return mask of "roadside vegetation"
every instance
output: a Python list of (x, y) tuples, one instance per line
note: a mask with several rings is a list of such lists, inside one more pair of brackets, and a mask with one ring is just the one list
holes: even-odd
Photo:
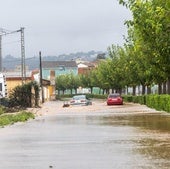
[(30, 82), (21, 86), (18, 86), (15, 88), (13, 90), (10, 94), (9, 98), (4, 98), (0, 99), (1, 106), (0, 107), (0, 127), (2, 127), (6, 125), (10, 125), (13, 124), (17, 122), (24, 122), (35, 117), (33, 113), (26, 111), (26, 108), (31, 107), (36, 107), (40, 105), (38, 105), (39, 93), (39, 88), (38, 84), (34, 82)]
[(36, 82), (32, 81), (32, 82), (27, 83), (23, 85), (15, 87), (10, 94), (8, 100), (6, 100), (6, 103), (9, 108), (14, 108), (18, 107), (21, 108), (34, 107), (38, 107), (39, 105), (39, 90), (40, 92), (39, 86)]
[[(83, 88), (89, 88), (93, 95), (93, 87), (99, 87), (99, 95), (107, 94), (111, 91), (114, 92), (118, 92), (122, 94), (126, 93), (125, 100), (137, 103), (146, 104), (147, 106), (155, 108), (159, 110), (164, 110), (170, 112), (170, 37), (170, 0), (156, 0), (146, 1), (140, 0), (136, 1), (132, 0), (119, 0), (120, 3), (131, 10), (133, 18), (125, 22), (128, 29), (128, 35), (125, 39), (124, 46), (112, 45), (108, 48), (108, 56), (104, 59), (100, 59), (97, 67), (93, 70), (88, 72), (84, 75), (80, 75), (76, 76), (72, 74), (68, 75), (61, 75), (56, 78), (56, 89), (58, 92), (58, 96), (65, 93), (66, 90), (69, 90), (72, 95), (74, 90), (76, 95), (77, 89), (80, 85)], [(158, 90), (153, 94), (151, 89), (154, 85), (158, 86)], [(136, 89), (140, 86), (141, 88), (141, 93), (136, 93)], [(133, 91), (130, 94), (129, 88)]]
[(3, 127), (7, 125), (11, 125), (17, 122), (24, 122), (30, 119), (34, 119), (34, 114), (30, 112), (23, 111), (12, 114), (9, 114), (1, 111), (0, 120), (0, 127)]

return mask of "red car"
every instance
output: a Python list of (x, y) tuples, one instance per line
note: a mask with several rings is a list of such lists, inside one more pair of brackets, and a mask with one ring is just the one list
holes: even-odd
[(123, 105), (123, 99), (119, 93), (112, 93), (114, 94), (109, 94), (107, 100), (107, 105)]

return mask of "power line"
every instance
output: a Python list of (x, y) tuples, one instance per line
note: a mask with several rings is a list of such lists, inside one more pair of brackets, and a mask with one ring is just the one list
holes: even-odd
[(26, 79), (26, 75), (25, 60), (25, 48), (24, 33), (24, 27), (19, 28), (21, 29), (15, 31), (11, 31), (1, 28), (0, 29), (0, 71), (2, 71), (2, 36), (5, 36), (11, 34), (20, 32), (21, 34), (21, 68), (22, 84), (23, 84)]
[(19, 41), (21, 40), (15, 40), (17, 41), (12, 41), (5, 43), (3, 43), (3, 46), (6, 45), (17, 43), (21, 42)]

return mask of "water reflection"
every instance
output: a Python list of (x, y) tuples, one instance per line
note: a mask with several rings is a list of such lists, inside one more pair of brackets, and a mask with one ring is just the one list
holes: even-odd
[(131, 114), (127, 114), (129, 115), (124, 115), (108, 116), (104, 116), (102, 119), (102, 124), (105, 125), (128, 125), (136, 127), (140, 127), (144, 129), (155, 130), (160, 130), (162, 132), (169, 132), (170, 130), (170, 116), (161, 114), (137, 114), (133, 115)]
[(118, 169), (122, 168), (129, 169), (167, 169), (170, 165), (169, 158), (170, 160), (170, 116), (163, 114), (153, 114), (149, 113), (145, 114), (120, 113), (119, 115), (116, 111), (116, 114), (112, 113), (87, 114), (74, 115), (70, 113), (69, 115), (59, 115), (47, 117), (43, 117), (30, 122), (9, 128), (4, 129), (0, 134), (0, 158), (1, 168), (6, 169), (20, 169), (27, 168), (44, 169), (51, 165), (53, 168), (72, 169), (85, 169), (89, 168), (98, 169)]
[(170, 139), (166, 138), (162, 139), (159, 138), (159, 135), (157, 139), (145, 138), (142, 139), (138, 141), (139, 146), (136, 150), (136, 152), (138, 152), (146, 156), (151, 157), (154, 159), (164, 159), (169, 160), (170, 158)]
[(102, 125), (121, 126), (131, 126), (139, 129), (139, 134), (137, 138), (133, 140), (134, 144), (136, 145), (134, 149), (133, 150), (135, 154), (140, 154), (145, 158), (149, 159), (151, 168), (154, 166), (154, 168), (169, 168), (170, 166), (170, 161), (169, 163), (170, 155), (170, 116), (166, 114), (129, 114), (127, 115), (106, 116), (102, 117), (101, 123)]

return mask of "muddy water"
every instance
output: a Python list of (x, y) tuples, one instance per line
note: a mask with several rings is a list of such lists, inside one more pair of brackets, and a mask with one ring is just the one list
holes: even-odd
[(170, 168), (170, 115), (163, 113), (154, 113), (142, 110), (142, 113), (130, 107), (130, 109), (121, 107), (115, 108), (113, 109), (109, 107), (109, 111), (100, 111), (98, 110), (92, 113), (89, 113), (87, 108), (83, 113), (73, 113), (75, 109), (66, 109), (67, 113), (60, 113), (49, 116), (45, 116), (39, 117), (32, 121), (25, 123), (19, 123), (15, 125), (0, 129), (0, 169), (46, 169), (50, 168), (63, 169), (166, 169)]

